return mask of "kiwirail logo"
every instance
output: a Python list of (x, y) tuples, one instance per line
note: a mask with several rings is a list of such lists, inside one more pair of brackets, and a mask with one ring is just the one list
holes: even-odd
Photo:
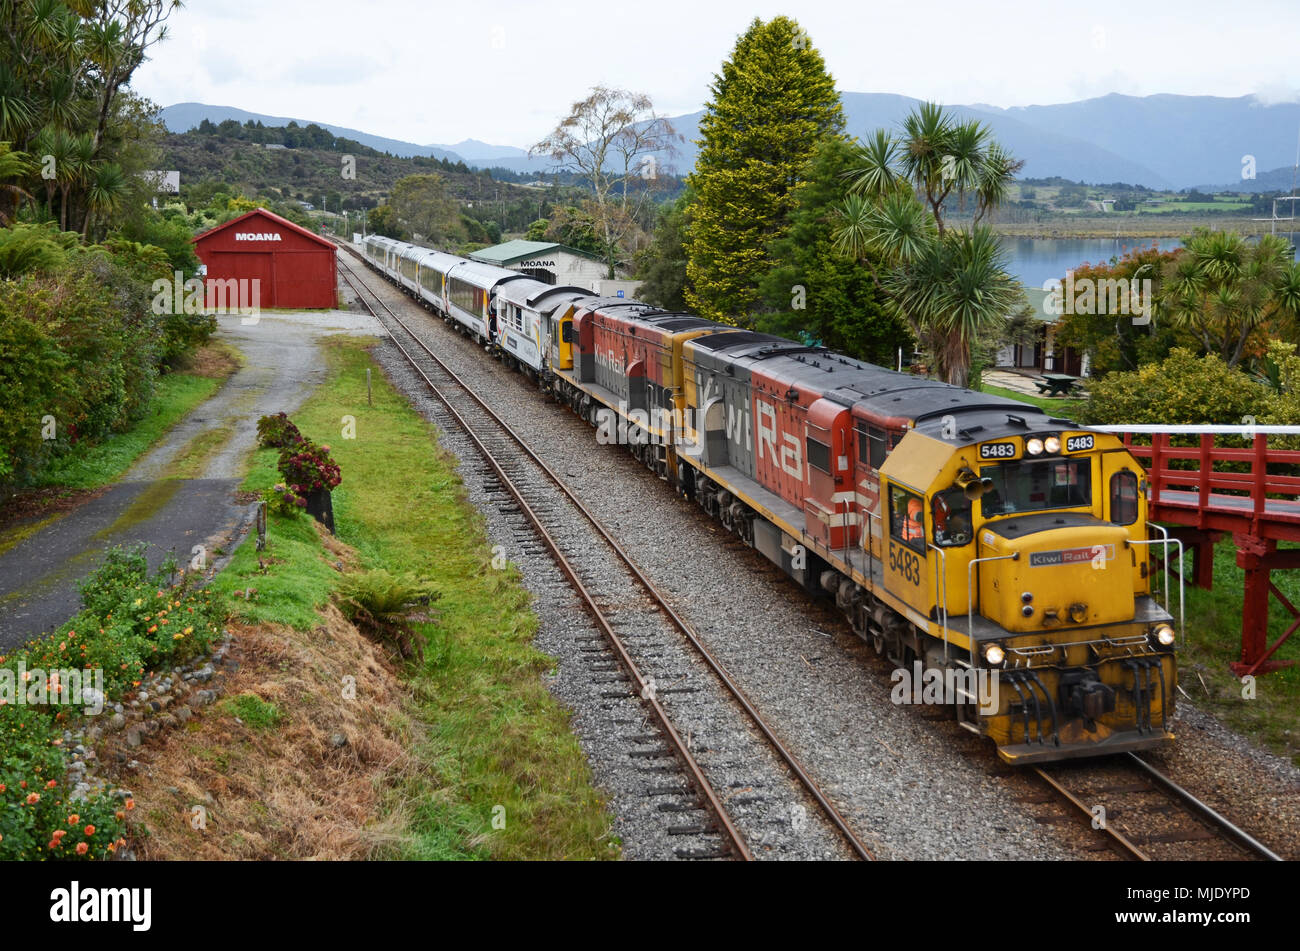
[(57, 923), (77, 923), (86, 922), (113, 923), (130, 922), (133, 930), (139, 932), (148, 931), (151, 926), (151, 888), (136, 888), (80, 887), (79, 881), (73, 880), (68, 888), (58, 888), (51, 891), (50, 920)]
[(85, 715), (96, 716), (104, 709), (104, 674), (102, 668), (46, 670), (42, 668), (27, 668), (25, 661), (19, 660), (15, 669), (7, 668), (0, 669), (0, 705), (31, 706), (54, 706), (58, 705), (81, 706)]
[(891, 674), (891, 702), (898, 704), (950, 705), (976, 703), (981, 715), (995, 715), (999, 710), (999, 680), (997, 671), (984, 668), (924, 668), (919, 660), (914, 662), (911, 669), (904, 667), (896, 668)]
[(1067, 270), (1065, 281), (1051, 279), (1043, 283), (1042, 290), (1048, 295), (1044, 303), (1045, 312), (1055, 316), (1072, 315), (1090, 316), (1095, 315), (1130, 316), (1135, 327), (1150, 324), (1153, 300), (1152, 281), (1148, 278), (1138, 280), (1075, 278), (1073, 270)]

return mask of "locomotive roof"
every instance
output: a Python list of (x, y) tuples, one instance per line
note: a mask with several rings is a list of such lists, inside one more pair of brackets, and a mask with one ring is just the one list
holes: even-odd
[[(693, 347), (713, 353), (721, 362), (746, 363), (751, 370), (760, 365), (764, 373), (811, 390), (848, 407), (858, 407), (875, 416), (910, 419), (914, 429), (941, 439), (949, 416), (954, 417), (959, 437), (977, 442), (1072, 424), (1021, 401), (983, 393), (850, 358), (823, 347), (806, 345), (770, 334), (730, 327), (682, 314), (651, 312), (620, 314), (673, 331), (711, 326), (724, 329), (692, 339)], [(586, 307), (608, 313), (629, 302), (616, 298), (587, 303)], [(679, 328), (672, 323), (677, 319), (696, 321)]]

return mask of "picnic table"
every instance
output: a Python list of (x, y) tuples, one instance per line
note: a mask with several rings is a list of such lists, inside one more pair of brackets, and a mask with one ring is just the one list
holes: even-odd
[(1040, 393), (1050, 396), (1069, 396), (1080, 382), (1078, 377), (1065, 374), (1045, 373), (1040, 379), (1034, 381)]

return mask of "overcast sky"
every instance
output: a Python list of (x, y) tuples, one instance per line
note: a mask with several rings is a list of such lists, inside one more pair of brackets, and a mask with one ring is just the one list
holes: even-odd
[(1271, 101), (1300, 99), (1300, 65), (1291, 42), (1300, 32), (1300, 5), (1293, 0), (1255, 0), (1237, 5), (1218, 0), (1183, 0), (1177, 4), (1122, 0), (1012, 2), (957, 0), (738, 2), (734, 0), (556, 0), (549, 2), (367, 0), (193, 0), (171, 16), (169, 37), (137, 72), (132, 86), (160, 105), (194, 101), (335, 124), (420, 144), (453, 143), (469, 138), (526, 148), (544, 136), (575, 100), (600, 83), (647, 92), (664, 115), (693, 112), (705, 104), (713, 75), (754, 16), (794, 15), (809, 34), (842, 91), (895, 93), (944, 102), (1009, 106), (1070, 101), (1115, 92), (1136, 95), (1170, 93), (1236, 96), (1257, 93)]

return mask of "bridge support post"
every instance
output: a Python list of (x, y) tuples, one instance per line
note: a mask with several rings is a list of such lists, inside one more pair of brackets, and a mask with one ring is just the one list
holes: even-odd
[[(1238, 676), (1262, 674), (1293, 665), (1295, 661), (1277, 661), (1269, 659), (1276, 651), (1300, 626), (1300, 611), (1271, 583), (1271, 570), (1300, 568), (1300, 550), (1278, 550), (1276, 540), (1234, 533), (1237, 550), (1237, 564), (1244, 570), (1243, 617), (1241, 660), (1230, 666)], [(1296, 620), (1271, 646), (1267, 644), (1270, 596), (1275, 596)]]
[(1216, 543), (1223, 537), (1224, 533), (1186, 526), (1174, 526), (1168, 528), (1170, 535), (1183, 541), (1184, 547), (1192, 551), (1192, 576), (1189, 580), (1195, 586), (1207, 590), (1213, 588), (1214, 560), (1214, 551)]

